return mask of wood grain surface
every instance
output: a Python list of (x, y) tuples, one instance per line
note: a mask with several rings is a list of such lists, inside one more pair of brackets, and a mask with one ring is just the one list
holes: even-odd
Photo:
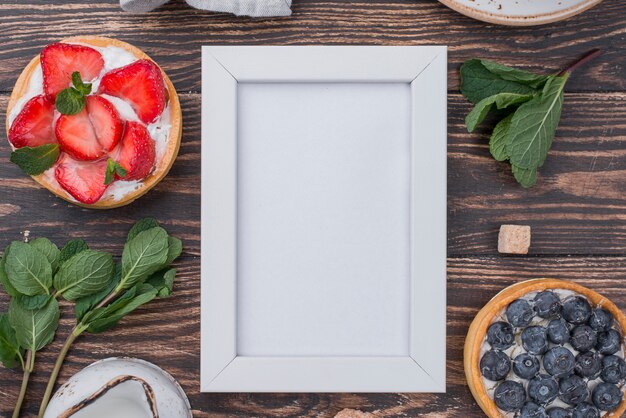
[[(95, 360), (112, 356), (140, 357), (161, 366), (179, 380), (189, 396), (196, 417), (331, 417), (343, 408), (358, 408), (382, 417), (465, 417), (482, 415), (465, 384), (462, 365), (462, 349), (465, 333), (474, 314), (500, 289), (522, 279), (544, 276), (575, 280), (609, 297), (626, 310), (626, 17), (626, 2), (611, 0), (567, 21), (534, 28), (508, 28), (477, 22), (460, 15), (431, 0), (295, 0), (291, 18), (253, 19), (193, 10), (177, 0), (148, 15), (132, 15), (120, 11), (116, 0), (3, 0), (0, 5), (0, 110), (4, 113), (11, 89), (22, 68), (46, 44), (67, 36), (89, 34), (116, 37), (144, 49), (167, 71), (180, 94), (185, 122), (180, 155), (167, 178), (150, 193), (129, 206), (106, 212), (79, 209), (49, 194), (8, 161), (9, 150), (4, 132), (0, 141), (0, 248), (24, 235), (49, 237), (59, 244), (72, 237), (83, 238), (95, 248), (121, 254), (124, 236), (133, 221), (146, 216), (155, 216), (185, 244), (174, 296), (143, 307), (113, 330), (102, 335), (84, 335), (73, 345), (59, 379), (59, 383)], [(446, 394), (199, 394), (200, 179), (200, 46), (206, 44), (316, 44), (449, 45), (448, 234), (448, 373)], [(473, 56), (493, 59), (537, 71), (554, 71), (593, 47), (601, 47), (605, 53), (591, 65), (576, 73), (568, 84), (562, 121), (554, 144), (536, 187), (525, 191), (514, 182), (505, 164), (495, 162), (488, 153), (486, 129), (468, 135), (462, 122), (470, 106), (458, 92), (458, 65)], [(521, 223), (533, 226), (531, 253), (528, 257), (506, 257), (496, 254), (497, 230), (501, 223)], [(62, 338), (40, 352), (22, 415), (34, 417)], [(20, 373), (0, 368), (0, 417), (9, 416), (17, 395)], [(67, 305), (58, 336), (66, 335), (73, 316)], [(0, 311), (6, 308), (8, 298), (0, 294)]]

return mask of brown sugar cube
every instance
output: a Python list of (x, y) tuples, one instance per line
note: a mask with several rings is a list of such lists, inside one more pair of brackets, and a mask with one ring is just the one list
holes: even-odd
[(529, 249), (531, 242), (531, 230), (530, 226), (524, 225), (501, 225), (498, 240), (498, 252), (508, 254), (528, 254)]
[(349, 409), (346, 408), (336, 414), (334, 418), (374, 418), (373, 414), (360, 411), (359, 410)]

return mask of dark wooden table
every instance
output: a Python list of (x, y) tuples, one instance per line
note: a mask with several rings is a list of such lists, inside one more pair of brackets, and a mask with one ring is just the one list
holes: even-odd
[[(293, 17), (256, 20), (194, 10), (177, 1), (147, 15), (131, 15), (120, 11), (116, 0), (3, 0), (0, 5), (0, 108), (3, 114), (14, 83), (25, 64), (47, 44), (71, 35), (94, 34), (118, 38), (142, 48), (168, 72), (180, 95), (185, 119), (181, 152), (168, 177), (146, 196), (126, 207), (105, 212), (81, 209), (56, 198), (8, 162), (9, 150), (4, 132), (0, 144), (0, 247), (23, 238), (24, 231), (62, 243), (71, 237), (81, 237), (94, 247), (120, 255), (128, 227), (139, 218), (153, 215), (185, 243), (185, 252), (178, 263), (179, 275), (174, 297), (149, 304), (121, 323), (116, 329), (101, 335), (82, 335), (68, 355), (59, 383), (95, 360), (113, 356), (139, 357), (158, 364), (177, 378), (188, 394), (196, 417), (331, 417), (344, 407), (359, 408), (384, 417), (451, 417), (482, 416), (463, 380), (462, 347), (469, 323), (481, 306), (500, 289), (519, 280), (543, 276), (571, 279), (601, 292), (626, 310), (626, 86), (626, 1), (607, 0), (593, 9), (564, 22), (533, 28), (509, 28), (486, 24), (461, 16), (432, 0), (294, 0)], [(448, 234), (448, 370), (447, 394), (199, 394), (200, 268), (200, 46), (208, 44), (316, 44), (449, 45)], [(574, 75), (568, 84), (561, 126), (536, 188), (524, 190), (513, 181), (506, 165), (494, 161), (488, 153), (486, 130), (468, 135), (462, 122), (470, 107), (458, 91), (458, 66), (467, 58), (479, 56), (538, 71), (552, 72), (593, 47), (603, 48), (603, 56)], [(35, 416), (52, 365), (72, 321), (68, 312), (60, 326), (58, 339), (39, 354), (22, 415)], [(502, 223), (530, 224), (534, 230), (530, 256), (505, 258), (497, 253), (497, 230)], [(0, 416), (9, 415), (17, 395), (20, 373), (0, 368)], [(0, 310), (6, 309), (7, 297), (0, 294)]]

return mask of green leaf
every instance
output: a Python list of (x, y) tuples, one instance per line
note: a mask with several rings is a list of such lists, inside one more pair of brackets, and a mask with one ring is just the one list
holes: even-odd
[(53, 272), (57, 270), (59, 263), (60, 251), (57, 246), (53, 243), (47, 238), (41, 237), (42, 238), (37, 238), (29, 242), (30, 245), (45, 256), (51, 264), (52, 270)]
[(10, 302), (9, 309), (9, 318), (11, 325), (15, 331), (18, 344), (23, 348), (36, 352), (52, 341), (54, 337), (60, 315), (58, 303), (55, 298), (51, 298), (48, 304), (42, 308), (33, 310), (26, 309), (22, 306), (14, 299)]
[(460, 70), (461, 78), (461, 84), (460, 88), (463, 95), (469, 99), (472, 103), (477, 103), (486, 98), (500, 93), (533, 94), (538, 92), (538, 90), (528, 85), (519, 82), (504, 79), (499, 74), (495, 74), (488, 70), (479, 59), (472, 59), (467, 61), (462, 65)]
[(84, 95), (86, 95), (85, 96), (90, 94), (92, 89), (92, 84), (88, 83), (83, 83), (79, 72), (77, 71), (72, 73), (72, 81), (74, 88)]
[(122, 278), (117, 288), (119, 290), (127, 289), (143, 281), (151, 274), (163, 267), (168, 257), (168, 248), (169, 248), (167, 231), (160, 227), (156, 227), (141, 232), (125, 244), (122, 256)]
[(43, 308), (53, 296), (45, 294), (41, 294), (39, 295), (30, 296), (24, 295), (20, 295), (15, 298), (20, 305), (26, 309), (30, 310)]
[(165, 268), (153, 274), (147, 279), (145, 283), (148, 284), (157, 290), (158, 294), (158, 297), (163, 298), (168, 297), (172, 294), (176, 273), (176, 268)]
[(528, 169), (520, 168), (515, 165), (511, 165), (512, 172), (517, 182), (525, 188), (533, 187), (536, 183), (537, 179), (537, 168)]
[(6, 273), (5, 265), (6, 249), (4, 257), (0, 259), (0, 282), (6, 293), (12, 297), (16, 297), (21, 294), (14, 288), (9, 279)]
[(5, 257), (5, 267), (10, 283), (19, 293), (31, 296), (39, 294), (50, 294), (49, 290), (52, 285), (52, 270), (51, 265), (47, 258), (41, 253), (26, 243), (15, 241), (10, 246)]
[(65, 299), (71, 301), (100, 292), (107, 287), (113, 277), (115, 266), (111, 254), (103, 252), (87, 249), (73, 256), (63, 264), (54, 278), (54, 285), (58, 293), (62, 295)]
[(541, 95), (521, 105), (514, 114), (512, 119), (506, 148), (510, 158), (511, 164), (520, 168), (531, 169), (539, 167), (543, 164), (550, 148), (560, 120), (563, 98), (563, 90), (568, 76), (552, 76), (547, 82)]
[(511, 121), (514, 114), (511, 114), (503, 119), (495, 126), (491, 136), (489, 144), (491, 155), (498, 161), (505, 161), (509, 159), (509, 155), (506, 151), (506, 144), (509, 132)]
[(118, 299), (105, 307), (95, 309), (83, 317), (82, 324), (86, 326), (87, 331), (93, 333), (99, 333), (107, 330), (113, 327), (124, 317), (142, 305), (151, 301), (157, 296), (157, 290), (148, 284), (138, 284), (127, 291)]
[(86, 101), (84, 94), (80, 91), (74, 88), (70, 87), (62, 90), (57, 94), (55, 104), (56, 108), (61, 114), (68, 115), (74, 115), (80, 113), (83, 109), (85, 107)]
[(545, 84), (549, 77), (550, 76), (536, 74), (526, 71), (517, 69), (494, 62), (486, 60), (481, 60), (481, 64), (489, 71), (493, 74), (497, 75), (504, 80), (513, 81), (535, 88), (540, 88)]
[(122, 165), (115, 161), (111, 157), (107, 161), (107, 165), (106, 170), (104, 184), (107, 185), (113, 182), (115, 178), (115, 174), (123, 178), (127, 175), (127, 171)]
[(58, 158), (60, 152), (58, 144), (46, 144), (35, 147), (24, 147), (17, 149), (11, 153), (10, 161), (18, 165), (23, 172), (29, 175), (39, 175), (54, 165)]
[(106, 288), (99, 292), (91, 295), (80, 298), (75, 301), (75, 315), (79, 323), (85, 315), (101, 302), (110, 294), (111, 294), (120, 281), (121, 277), (121, 264), (116, 264), (115, 273), (113, 279), (109, 283)]
[(179, 257), (182, 252), (182, 244), (181, 240), (175, 237), (168, 236), (168, 253), (166, 261), (164, 266), (171, 264), (175, 259)]
[(131, 241), (133, 239), (141, 232), (160, 226), (156, 219), (149, 217), (150, 218), (145, 218), (138, 221), (132, 226), (128, 233), (127, 241)]
[(484, 99), (477, 103), (470, 113), (466, 117), (465, 121), (468, 131), (471, 132), (483, 121), (494, 105), (499, 109), (503, 109), (512, 106), (518, 105), (530, 100), (535, 96), (531, 95), (523, 95), (512, 93), (500, 93)]
[(72, 239), (66, 243), (60, 252), (59, 261), (59, 265), (63, 264), (64, 262), (68, 260), (74, 255), (88, 249), (87, 244), (81, 239)]
[(7, 368), (14, 368), (20, 364), (23, 350), (19, 346), (16, 336), (15, 331), (10, 324), (8, 313), (2, 313), (0, 316), (0, 362)]

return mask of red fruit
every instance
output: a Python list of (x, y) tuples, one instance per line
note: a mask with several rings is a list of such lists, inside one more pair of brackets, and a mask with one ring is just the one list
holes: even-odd
[(87, 204), (92, 204), (98, 201), (104, 193), (107, 187), (104, 183), (107, 163), (106, 159), (90, 162), (78, 161), (73, 159), (66, 154), (63, 154), (55, 170), (55, 176), (60, 186), (78, 201)]
[(8, 136), (9, 140), (14, 147), (19, 148), (26, 146), (34, 147), (50, 143), (56, 143), (53, 127), (54, 111), (54, 103), (48, 96), (40, 95), (32, 98), (26, 103), (11, 125)]
[(83, 160), (96, 160), (115, 148), (121, 137), (123, 129), (123, 123), (113, 105), (102, 96), (86, 96), (86, 104), (83, 110), (75, 115), (61, 115), (56, 122), (55, 132), (62, 150), (68, 153), (76, 159)]
[(137, 122), (127, 122), (122, 140), (116, 156), (112, 157), (128, 171), (123, 180), (138, 180), (142, 179), (148, 175), (152, 169), (155, 161), (155, 146), (154, 141), (145, 127), (141, 124)]
[(101, 72), (104, 66), (104, 61), (100, 52), (90, 47), (79, 45), (60, 43), (54, 43), (45, 47), (41, 52), (40, 57), (43, 74), (44, 91), (54, 99), (59, 91), (71, 86), (72, 82), (72, 73), (76, 71), (80, 72), (82, 81), (86, 83), (96, 78)]
[(111, 71), (105, 74), (101, 80), (99, 86), (99, 93), (107, 94), (121, 98), (129, 102), (141, 121), (147, 124), (154, 122), (163, 111), (166, 103), (166, 94), (163, 80), (161, 72), (158, 66), (150, 60), (141, 59), (123, 67)]

